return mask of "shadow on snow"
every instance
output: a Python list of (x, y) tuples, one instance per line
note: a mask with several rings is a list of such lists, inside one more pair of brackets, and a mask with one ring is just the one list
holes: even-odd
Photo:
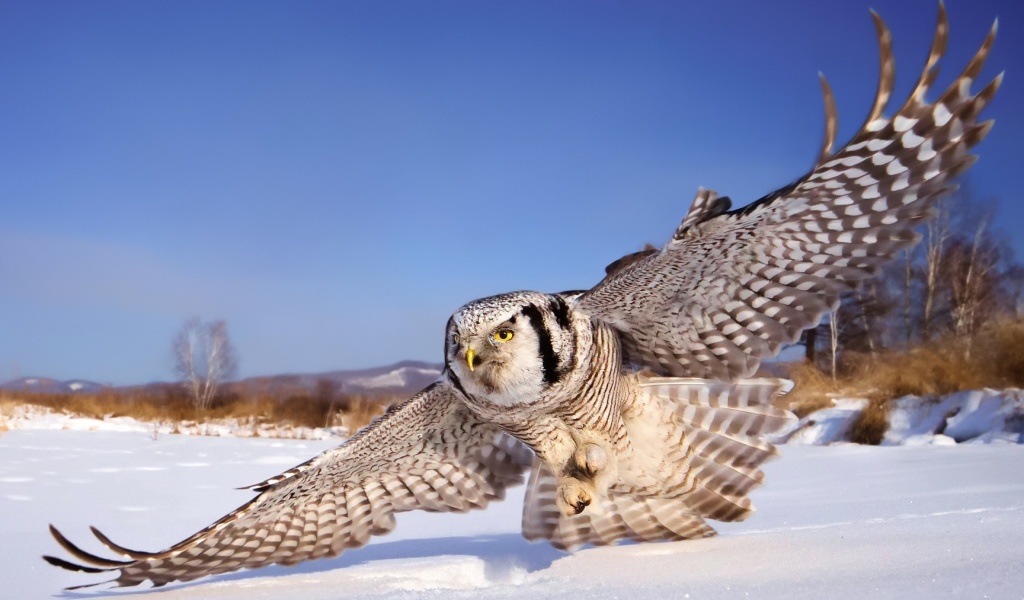
[[(357, 549), (349, 549), (336, 558), (307, 561), (293, 566), (275, 565), (254, 570), (246, 570), (200, 579), (193, 582), (170, 584), (164, 588), (143, 587), (122, 591), (116, 595), (151, 594), (159, 589), (181, 589), (213, 583), (268, 577), (326, 572), (384, 560), (395, 560), (447, 556), (476, 557), (484, 561), (486, 578), (491, 581), (501, 582), (514, 570), (522, 569), (531, 572), (548, 568), (556, 559), (568, 555), (545, 543), (530, 543), (518, 533), (484, 536), (413, 539), (376, 543)], [(97, 592), (108, 593), (119, 588), (105, 588), (100, 584), (91, 591), (64, 591), (56, 597), (69, 598), (97, 597)]]

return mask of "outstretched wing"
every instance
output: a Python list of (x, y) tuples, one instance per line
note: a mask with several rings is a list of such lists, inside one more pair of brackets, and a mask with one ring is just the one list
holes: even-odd
[(80, 550), (51, 525), (51, 532), (64, 549), (86, 566), (49, 556), (43, 558), (58, 567), (85, 572), (119, 572), (115, 582), (121, 586), (136, 585), (148, 579), (156, 586), (245, 568), (252, 569), (276, 563), (288, 565), (311, 559), (336, 556), (344, 550), (365, 545), (371, 536), (389, 533), (395, 526), (394, 513), (417, 509), (461, 512), (486, 506), (492, 500), (503, 499), (506, 487), (519, 483), (530, 459), (528, 450), (518, 442), (472, 416), (447, 381), (442, 379), (388, 412), (347, 442), (271, 479), (252, 486), (259, 495), (195, 535), (160, 552), (139, 552), (118, 546), (93, 527), (96, 537), (122, 560), (110, 560)]
[(743, 208), (729, 212), (729, 201), (703, 189), (670, 241), (658, 252), (641, 252), (577, 299), (577, 307), (617, 328), (628, 363), (664, 375), (725, 379), (752, 375), (761, 360), (777, 353), (783, 343), (795, 342), (802, 330), (815, 326), (825, 313), (837, 308), (840, 293), (877, 272), (880, 266), (918, 239), (913, 229), (929, 216), (934, 199), (953, 188), (949, 181), (970, 167), (976, 158), (967, 152), (989, 132), (992, 122), (977, 122), (978, 115), (996, 93), (1001, 75), (974, 96), (969, 92), (994, 42), (995, 26), (965, 70), (934, 103), (923, 99), (937, 73), (936, 64), (945, 50), (948, 27), (942, 4), (929, 59), (912, 94), (891, 119), (882, 114), (891, 94), (895, 74), (890, 35), (881, 19), (874, 15), (881, 51), (882, 74), (873, 108), (863, 127), (845, 147), (830, 155), (837, 120), (829, 86), (822, 79), (827, 111), (826, 140), (818, 163), (806, 177)]

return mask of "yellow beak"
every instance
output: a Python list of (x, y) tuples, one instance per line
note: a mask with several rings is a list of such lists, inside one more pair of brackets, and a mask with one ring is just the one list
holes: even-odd
[(466, 360), (469, 368), (471, 372), (474, 371), (474, 359), (476, 355), (475, 351), (471, 348), (466, 350)]

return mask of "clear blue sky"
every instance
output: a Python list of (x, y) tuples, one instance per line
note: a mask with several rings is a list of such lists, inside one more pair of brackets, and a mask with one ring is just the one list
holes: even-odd
[[(878, 10), (894, 30), (899, 102), (911, 87), (927, 53), (938, 7), (934, 0), (735, 2), (283, 2), (1, 0), (0, 5), (0, 380), (29, 374), (126, 384), (171, 378), (170, 340), (187, 316), (227, 319), (244, 376), (373, 366), (403, 359), (439, 360), (447, 315), (472, 298), (515, 289), (558, 290), (592, 286), (608, 262), (649, 242), (661, 243), (671, 234), (699, 185), (713, 187), (742, 205), (802, 175), (817, 154), (823, 130), (818, 70), (834, 84), (843, 141), (862, 123), (873, 96), (879, 62), (868, 7)], [(1000, 198), (1000, 221), (1019, 239), (1024, 212), (1018, 181), (1024, 161), (1024, 9), (1018, 1), (948, 0), (952, 40), (940, 84), (959, 72), (998, 15), (1001, 32), (984, 75), (1008, 74), (988, 114), (999, 121), (981, 149), (971, 182), (978, 194)]]

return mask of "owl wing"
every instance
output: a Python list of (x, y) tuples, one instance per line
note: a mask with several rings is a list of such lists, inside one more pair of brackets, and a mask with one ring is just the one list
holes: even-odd
[(967, 152), (989, 132), (993, 121), (977, 122), (978, 115), (996, 93), (1002, 74), (974, 96), (969, 92), (994, 42), (995, 26), (964, 71), (937, 100), (929, 104), (924, 98), (937, 73), (936, 64), (945, 50), (948, 27), (942, 4), (930, 56), (912, 94), (892, 118), (882, 116), (893, 89), (894, 68), (889, 31), (879, 17), (873, 14), (881, 48), (881, 76), (874, 105), (863, 127), (845, 147), (831, 155), (836, 126), (836, 112), (827, 83), (822, 79), (826, 103), (826, 141), (816, 166), (803, 178), (743, 208), (729, 211), (729, 200), (703, 188), (673, 236), (661, 250), (645, 250), (612, 264), (604, 281), (574, 299), (577, 307), (618, 330), (628, 364), (663, 375), (728, 379), (752, 375), (761, 359), (772, 356), (838, 306), (840, 293), (879, 271), (880, 266), (919, 238), (913, 229), (930, 215), (935, 198), (953, 189), (949, 181), (969, 168), (977, 158)]
[(291, 565), (306, 560), (336, 556), (346, 549), (364, 546), (372, 535), (388, 534), (395, 526), (395, 513), (417, 509), (460, 512), (484, 507), (491, 501), (503, 498), (506, 487), (520, 483), (531, 456), (522, 444), (473, 417), (444, 378), (389, 411), (345, 443), (279, 475), (250, 487), (259, 495), (201, 531), (161, 552), (140, 552), (121, 547), (93, 528), (96, 537), (123, 560), (102, 558), (79, 549), (51, 526), (52, 534), (64, 549), (86, 566), (46, 555), (47, 562), (67, 569), (92, 573), (119, 572), (115, 582), (120, 586), (136, 585), (148, 579), (156, 586), (245, 568), (250, 569), (275, 564)]

